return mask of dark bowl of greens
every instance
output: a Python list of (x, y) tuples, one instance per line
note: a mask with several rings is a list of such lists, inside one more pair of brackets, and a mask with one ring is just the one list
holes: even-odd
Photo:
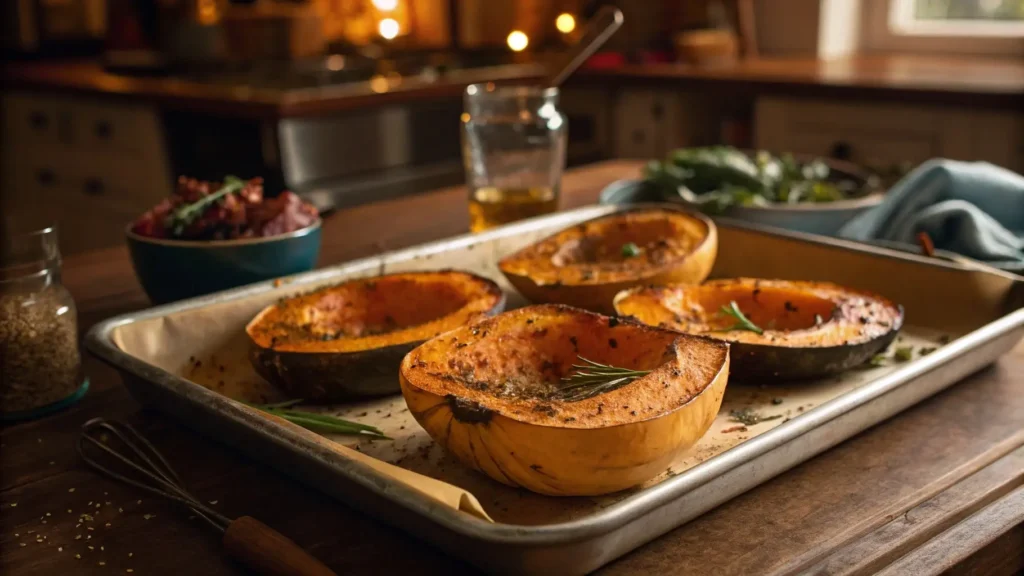
[(877, 180), (855, 165), (840, 161), (795, 156), (788, 154), (776, 155), (763, 151), (747, 151), (729, 147), (705, 147), (674, 150), (665, 160), (650, 161), (645, 167), (643, 180), (619, 181), (606, 188), (600, 196), (603, 203), (627, 203), (661, 201), (680, 203), (710, 215), (720, 215), (760, 224), (818, 234), (833, 235), (850, 219), (881, 202), (883, 195), (878, 189)]

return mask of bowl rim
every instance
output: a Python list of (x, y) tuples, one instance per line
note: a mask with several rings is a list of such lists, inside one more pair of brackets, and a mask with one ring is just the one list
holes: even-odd
[[(725, 212), (747, 210), (762, 212), (766, 211), (783, 212), (810, 212), (837, 211), (876, 206), (886, 197), (884, 192), (876, 191), (865, 196), (828, 202), (804, 202), (793, 204), (778, 202), (774, 202), (767, 205), (750, 205), (746, 206), (738, 205), (730, 206)], [(683, 204), (691, 205), (692, 204), (682, 199)]]
[[(762, 213), (771, 212), (822, 212), (839, 211), (875, 207), (885, 199), (887, 192), (878, 189), (864, 196), (828, 202), (803, 202), (794, 204), (775, 202), (766, 205), (732, 206), (728, 207), (725, 213), (746, 211)], [(604, 187), (599, 195), (599, 203), (611, 203), (610, 197), (614, 195), (606, 192), (615, 187), (614, 193), (621, 187), (641, 185), (644, 181), (641, 177), (634, 179), (622, 179), (614, 181)], [(691, 209), (698, 210), (698, 204), (689, 202), (681, 198), (658, 201), (685, 206)]]
[(261, 237), (232, 239), (228, 240), (188, 240), (168, 239), (147, 237), (133, 232), (134, 222), (129, 223), (125, 229), (125, 235), (128, 240), (137, 242), (186, 248), (218, 247), (230, 247), (248, 245), (262, 244), (286, 239), (306, 236), (321, 228), (323, 221), (322, 216), (317, 216), (316, 220), (308, 226), (283, 234)]

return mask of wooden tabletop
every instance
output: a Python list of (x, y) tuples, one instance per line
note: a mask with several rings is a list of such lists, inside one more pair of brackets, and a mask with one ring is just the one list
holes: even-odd
[[(618, 86), (639, 83), (677, 89), (719, 90), (753, 95), (767, 93), (836, 98), (880, 99), (1019, 109), (1024, 107), (1024, 61), (987, 57), (940, 57), (916, 55), (873, 55), (820, 60), (811, 58), (766, 58), (706, 69), (680, 63), (631, 65), (606, 69), (583, 69), (570, 80), (570, 84)], [(540, 77), (542, 66), (534, 64), (510, 65), (448, 72), (436, 78), (390, 76), (332, 86), (282, 90), (227, 83), (210, 83), (182, 78), (155, 76), (129, 76), (110, 73), (93, 61), (79, 62), (21, 63), (6, 66), (1, 74), (6, 85), (21, 89), (35, 89), (133, 99), (173, 109), (185, 109), (227, 116), (270, 118), (319, 115), (421, 99), (457, 98), (467, 84), (484, 81), (523, 82)]]
[[(1024, 567), (1024, 345), (967, 380), (654, 541), (602, 569), (604, 574), (732, 574), (791, 573), (804, 570), (856, 574), (877, 572), (937, 574), (951, 568), (954, 573), (1012, 574)], [(473, 574), (473, 569), (400, 531), (353, 510), (254, 461), (199, 436), (164, 416), (140, 410), (112, 370), (89, 358), (84, 366), (94, 386), (77, 406), (45, 419), (2, 427), (0, 443), (0, 573), (13, 576), (65, 574), (122, 574), (216, 576), (247, 573), (221, 555), (217, 536), (178, 507), (96, 475), (80, 462), (72, 444), (82, 423), (93, 417), (120, 418), (134, 424), (164, 452), (196, 495), (230, 517), (251, 514), (297, 541), (341, 574)], [(349, 209), (326, 218), (322, 264), (330, 264), (457, 234), (468, 229), (464, 189), (452, 189)], [(83, 326), (108, 316), (148, 305), (133, 276), (125, 249), (119, 248), (69, 258), (65, 264), (65, 282), (78, 301)], [(563, 180), (563, 208), (592, 203), (605, 184), (637, 173), (636, 162), (609, 162), (570, 171)]]

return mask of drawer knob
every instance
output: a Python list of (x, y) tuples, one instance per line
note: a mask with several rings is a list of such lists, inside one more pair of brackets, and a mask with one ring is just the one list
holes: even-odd
[(98, 178), (89, 178), (84, 182), (83, 191), (87, 196), (99, 196), (103, 194), (105, 190), (102, 180)]
[(34, 111), (29, 116), (29, 120), (31, 127), (37, 130), (45, 130), (49, 125), (49, 119), (47, 115), (38, 111)]
[(831, 158), (839, 160), (844, 160), (848, 161), (852, 159), (853, 155), (852, 146), (847, 142), (843, 141), (839, 141), (834, 143), (829, 154)]
[(97, 138), (105, 140), (111, 138), (113, 130), (112, 126), (110, 122), (104, 120), (96, 123), (94, 127), (94, 132)]
[(53, 185), (56, 181), (56, 177), (54, 173), (51, 169), (47, 168), (42, 168), (36, 171), (36, 179), (39, 184), (45, 186), (49, 186)]

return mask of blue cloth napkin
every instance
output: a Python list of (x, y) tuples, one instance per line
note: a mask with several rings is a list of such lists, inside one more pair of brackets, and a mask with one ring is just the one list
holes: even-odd
[(1012, 272), (1024, 273), (1024, 176), (985, 162), (966, 162), (938, 159), (922, 164), (893, 186), (882, 203), (852, 219), (839, 232), (840, 237), (866, 242), (885, 241), (917, 245), (916, 234), (923, 231), (929, 235), (937, 248), (955, 252)]

